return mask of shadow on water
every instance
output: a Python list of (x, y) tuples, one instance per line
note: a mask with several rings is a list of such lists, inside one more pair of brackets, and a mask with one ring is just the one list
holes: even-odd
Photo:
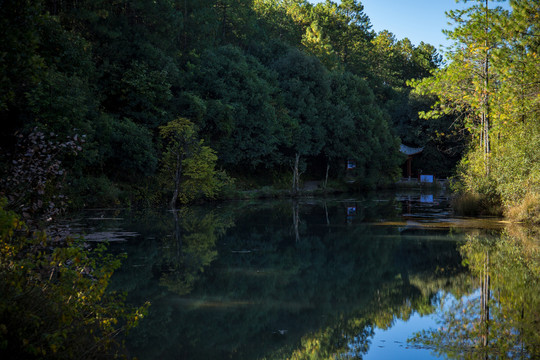
[[(115, 289), (128, 291), (128, 300), (138, 304), (149, 299), (152, 303), (149, 314), (127, 338), (132, 355), (142, 359), (247, 359), (362, 358), (372, 347), (371, 340), (376, 329), (390, 329), (397, 319), (406, 321), (412, 316), (434, 314), (444, 294), (452, 294), (458, 299), (474, 293), (478, 285), (461, 261), (470, 255), (459, 248), (472, 236), (483, 239), (496, 239), (502, 226), (496, 219), (481, 220), (488, 226), (479, 226), (478, 220), (452, 218), (448, 208), (448, 199), (443, 196), (422, 197), (413, 195), (379, 196), (371, 198), (227, 203), (216, 206), (184, 209), (174, 214), (170, 212), (151, 212), (115, 214), (123, 222), (112, 224), (118, 229), (139, 235), (114, 244), (114, 250), (128, 252), (124, 267), (112, 278)], [(425, 340), (436, 334), (425, 332), (417, 337), (416, 347), (435, 349), (435, 345)], [(94, 232), (108, 232), (104, 220), (93, 220)]]

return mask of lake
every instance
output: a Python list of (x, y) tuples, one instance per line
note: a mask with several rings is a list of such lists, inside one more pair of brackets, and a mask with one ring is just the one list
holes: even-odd
[[(453, 217), (445, 194), (384, 194), (356, 198), (304, 198), (295, 200), (241, 201), (185, 208), (177, 212), (157, 211), (96, 210), (84, 212), (72, 226), (87, 234), (87, 242), (109, 239), (112, 251), (128, 254), (121, 267), (113, 276), (111, 288), (127, 292), (127, 301), (138, 306), (150, 300), (149, 315), (126, 337), (130, 356), (146, 359), (421, 359), (477, 358), (533, 358), (539, 354), (538, 337), (540, 321), (537, 238), (528, 236), (518, 246), (499, 219), (473, 219)], [(510, 262), (508, 253), (519, 259), (516, 264)]]

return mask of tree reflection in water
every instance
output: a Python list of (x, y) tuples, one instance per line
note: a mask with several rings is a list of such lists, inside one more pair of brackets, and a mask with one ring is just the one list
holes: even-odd
[(540, 359), (540, 245), (537, 234), (528, 234), (522, 231), (520, 236), (511, 236), (506, 232), (498, 238), (489, 240), (479, 237), (471, 237), (461, 250), (465, 262), (475, 277), (478, 290), (474, 293), (447, 304), (439, 329), (424, 331), (416, 335), (412, 342), (433, 348), (437, 353), (453, 359)]
[(174, 231), (172, 236), (165, 236), (162, 241), (163, 250), (162, 255), (160, 285), (167, 287), (169, 291), (175, 292), (179, 295), (185, 295), (191, 292), (196, 281), (208, 266), (217, 258), (216, 241), (224, 234), (226, 229), (232, 225), (231, 219), (224, 216), (218, 217), (214, 212), (198, 213), (192, 209), (186, 207), (178, 210), (173, 210), (172, 215), (174, 222)]
[[(457, 294), (467, 279), (455, 244), (463, 238), (462, 234), (436, 230), (411, 228), (405, 231), (393, 219), (400, 219), (400, 203), (393, 200), (314, 203), (281, 201), (274, 202), (225, 204), (218, 207), (185, 209), (175, 214), (168, 213), (138, 220), (130, 227), (149, 239), (126, 245), (128, 256), (124, 268), (116, 276), (118, 286), (129, 291), (128, 298), (134, 301), (148, 300), (152, 302), (148, 317), (129, 335), (128, 346), (134, 355), (142, 359), (301, 359), (360, 358), (370, 349), (374, 328), (390, 328), (397, 319), (407, 319), (414, 313), (427, 314), (433, 312), (432, 302), (442, 288)], [(379, 220), (388, 219), (388, 225)]]

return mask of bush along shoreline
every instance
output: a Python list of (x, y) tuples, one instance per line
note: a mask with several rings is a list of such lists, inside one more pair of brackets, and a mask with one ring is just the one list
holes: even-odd
[(129, 358), (123, 345), (122, 335), (137, 324), (145, 315), (149, 304), (144, 304), (140, 307), (125, 306), (123, 295), (106, 291), (111, 276), (121, 263), (121, 257), (111, 256), (104, 243), (91, 247), (81, 239), (66, 238), (62, 241), (52, 241), (45, 232), (29, 230), (25, 223), (14, 212), (6, 210), (6, 199), (0, 199), (0, 358), (81, 359), (109, 359), (113, 357)]

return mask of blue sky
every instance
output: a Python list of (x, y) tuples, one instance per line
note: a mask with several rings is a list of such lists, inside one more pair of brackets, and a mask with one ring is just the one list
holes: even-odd
[(450, 28), (448, 21), (445, 15), (445, 11), (457, 8), (458, 4), (453, 0), (363, 0), (364, 11), (369, 17), (374, 30), (378, 32), (386, 29), (393, 33), (398, 40), (406, 37), (410, 39), (413, 44), (417, 45), (422, 41), (429, 43), (439, 49), (441, 45), (446, 46), (450, 44), (441, 30)]
[[(450, 29), (445, 13), (445, 11), (454, 9), (463, 8), (464, 3), (458, 3), (454, 0), (360, 0), (364, 7), (364, 11), (370, 18), (373, 29), (378, 32), (386, 29), (393, 33), (398, 40), (408, 37), (414, 45), (418, 45), (422, 41), (430, 44), (441, 51), (441, 44), (444, 47), (451, 45), (442, 32), (443, 29)], [(313, 4), (322, 0), (310, 0)], [(341, 0), (332, 0), (338, 4)]]

